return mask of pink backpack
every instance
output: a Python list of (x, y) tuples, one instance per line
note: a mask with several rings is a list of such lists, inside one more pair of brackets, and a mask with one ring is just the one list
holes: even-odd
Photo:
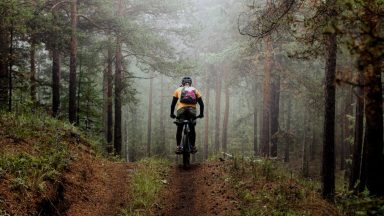
[(191, 87), (183, 87), (183, 90), (182, 88), (181, 93), (180, 102), (187, 104), (196, 104), (197, 102), (197, 98), (195, 89)]

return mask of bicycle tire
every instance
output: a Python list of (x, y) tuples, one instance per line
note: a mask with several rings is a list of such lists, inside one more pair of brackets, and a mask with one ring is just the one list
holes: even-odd
[(190, 150), (188, 145), (189, 140), (187, 134), (183, 134), (182, 140), (183, 152), (183, 166), (185, 169), (189, 167), (190, 163)]

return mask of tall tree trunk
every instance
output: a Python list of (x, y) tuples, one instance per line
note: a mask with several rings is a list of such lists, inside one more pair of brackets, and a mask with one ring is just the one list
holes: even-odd
[(216, 96), (215, 101), (215, 108), (216, 106), (215, 113), (215, 152), (216, 154), (219, 153), (220, 147), (220, 125), (221, 107), (221, 78), (218, 74), (220, 72), (216, 71), (217, 75), (216, 78), (216, 87), (215, 92)]
[(128, 162), (130, 161), (129, 152), (129, 137), (128, 130), (129, 132), (128, 127), (129, 127), (128, 122), (128, 118), (124, 118), (124, 127), (125, 131), (124, 136), (125, 137), (124, 141), (125, 145), (125, 161)]
[[(336, 59), (337, 45), (336, 38), (336, 34), (329, 34), (325, 36), (325, 47), (326, 53), (325, 57), (326, 61), (325, 70), (325, 109), (323, 143), (323, 151), (322, 174), (322, 193), (323, 197), (329, 200), (334, 200), (335, 184), (335, 145), (335, 101), (335, 81)], [(331, 18), (335, 16), (335, 12), (333, 10)]]
[[(271, 96), (270, 92), (271, 86), (271, 77), (272, 55), (272, 37), (268, 35), (265, 39), (265, 49), (264, 70), (263, 93), (263, 112), (261, 142), (261, 155), (264, 156), (268, 157), (269, 156), (270, 140), (270, 120)], [(270, 2), (269, 0), (267, 1)]]
[[(364, 124), (363, 119), (364, 121), (364, 90), (362, 86), (358, 86), (356, 90), (356, 96), (355, 119), (355, 129), (353, 149), (352, 164), (351, 173), (349, 183), (349, 188), (352, 190), (358, 191), (360, 187), (355, 187), (358, 182), (360, 178), (361, 163), (362, 157), (363, 142)], [(362, 84), (364, 83), (364, 72), (361, 70), (359, 70), (359, 83)], [(361, 182), (358, 183), (361, 185)]]
[(160, 94), (160, 150), (161, 154), (165, 154), (165, 133), (164, 116), (164, 85), (165, 85), (164, 81), (164, 77), (165, 76), (161, 75)]
[(366, 170), (366, 186), (372, 194), (379, 195), (384, 195), (384, 178), (378, 174), (384, 165), (383, 144), (383, 105), (382, 94), (381, 71), (380, 65), (376, 61), (370, 65), (367, 66), (364, 79), (366, 84), (365, 103), (366, 130), (364, 140), (364, 147), (367, 151), (366, 164), (365, 168)]
[(148, 117), (147, 134), (147, 155), (148, 157), (151, 156), (151, 142), (152, 122), (152, 118), (153, 94), (153, 79), (150, 79), (149, 93), (148, 108)]
[(222, 147), (224, 152), (227, 152), (227, 135), (228, 125), (230, 102), (229, 104), (230, 97), (228, 80), (225, 87), (225, 104), (224, 117), (223, 124), (222, 141)]
[(1, 23), (4, 19), (0, 19), (0, 71), (0, 109), (4, 111), (7, 107), (9, 94), (8, 96), (8, 88), (9, 90), (8, 83), (8, 76), (9, 78), (8, 71), (8, 58), (9, 38), (8, 31), (4, 28), (3, 23)]
[[(279, 128), (279, 124), (278, 120), (279, 116), (279, 112), (280, 92), (280, 78), (279, 74), (275, 74), (272, 81), (271, 88), (271, 110), (270, 117), (271, 115), (270, 122), (271, 120), (270, 125), (271, 125), (270, 130), (271, 130), (270, 134), (273, 136), (278, 132)], [(277, 157), (277, 145), (278, 139), (275, 137), (271, 138), (271, 156), (273, 157)]]
[(209, 76), (209, 72), (207, 72), (206, 84), (207, 88), (206, 90), (205, 107), (206, 107), (204, 111), (205, 118), (205, 122), (204, 139), (204, 159), (206, 160), (208, 159), (208, 155), (209, 137), (209, 111), (210, 97), (210, 93)]
[(316, 131), (316, 121), (314, 118), (312, 121), (312, 136), (309, 152), (310, 157), (310, 161), (314, 161), (315, 160), (316, 150), (316, 139), (317, 141), (316, 136), (317, 138)]
[(70, 65), (69, 86), (69, 95), (68, 114), (70, 123), (75, 123), (77, 114), (76, 113), (76, 83), (77, 85), (76, 78), (77, 56), (77, 24), (78, 20), (77, 11), (77, 0), (72, 0), (71, 3), (71, 34), (70, 55)]
[(79, 76), (78, 81), (77, 98), (77, 102), (76, 106), (77, 104), (76, 111), (77, 109), (76, 121), (76, 125), (80, 126), (80, 101), (81, 97), (80, 99), (81, 87), (82, 77), (83, 73), (82, 75), (82, 70), (81, 61), (79, 61)]
[(284, 162), (289, 162), (290, 158), (289, 159), (289, 155), (291, 140), (290, 136), (291, 132), (290, 126), (291, 122), (291, 109), (292, 107), (291, 96), (288, 96), (287, 101), (287, 113), (286, 126), (286, 130), (289, 137), (290, 138), (286, 140), (286, 145), (284, 151)]
[(106, 88), (107, 94), (107, 152), (112, 154), (113, 150), (113, 55), (112, 40), (110, 37), (107, 56), (107, 75), (106, 73), (107, 79), (107, 90)]
[(365, 161), (362, 170), (361, 178), (363, 183), (363, 174), (366, 175), (366, 185), (371, 194), (380, 196), (384, 195), (384, 176), (379, 174), (384, 166), (384, 155), (383, 150), (384, 146), (383, 139), (383, 109), (382, 86), (382, 65), (383, 61), (382, 52), (378, 52), (378, 50), (382, 50), (381, 43), (378, 42), (377, 35), (380, 35), (382, 31), (381, 24), (381, 18), (378, 14), (371, 12), (379, 10), (376, 1), (367, 0), (363, 18), (364, 23), (369, 30), (365, 40), (364, 48), (360, 54), (359, 59), (360, 65), (363, 65), (364, 71), (365, 93), (365, 115), (366, 123), (364, 141), (364, 153), (367, 153), (364, 157)]
[(258, 142), (257, 138), (258, 122), (258, 106), (257, 108), (258, 103), (257, 98), (259, 97), (258, 92), (258, 90), (256, 81), (255, 79), (252, 85), (252, 89), (254, 93), (253, 104), (253, 155), (256, 156), (258, 155)]
[(9, 76), (8, 83), (9, 91), (8, 89), (9, 94), (8, 101), (8, 111), (10, 112), (12, 111), (12, 107), (13, 89), (13, 70), (12, 72), (13, 64), (13, 60), (14, 62), (13, 55), (13, 47), (14, 33), (13, 22), (11, 22), (10, 35), (9, 57), (9, 69), (8, 74)]
[(54, 44), (56, 44), (52, 50), (52, 113), (53, 117), (58, 117), (60, 105), (60, 89), (61, 69), (61, 63), (60, 52), (57, 46), (56, 47), (57, 43)]
[(345, 126), (346, 122), (344, 116), (345, 113), (343, 113), (341, 117), (341, 121), (339, 127), (340, 125), (340, 156), (339, 154), (340, 160), (340, 170), (344, 170), (345, 168), (345, 144), (344, 140), (346, 139), (345, 134)]
[[(121, 155), (122, 141), (122, 95), (121, 97), (123, 87), (122, 84), (122, 48), (122, 39), (121, 32), (117, 32), (116, 39), (115, 62), (115, 110), (114, 133), (114, 146), (115, 154), (117, 155)], [(117, 17), (121, 17), (122, 15), (122, 0), (118, 0), (117, 5), (117, 14), (116, 12)]]
[(308, 115), (307, 110), (306, 108), (304, 112), (303, 130), (303, 139), (302, 158), (302, 173), (303, 177), (309, 177), (309, 153), (307, 136), (308, 124), (307, 126), (308, 120)]
[(36, 54), (36, 41), (33, 35), (30, 42), (31, 47), (30, 48), (30, 94), (32, 103), (35, 104), (37, 103), (37, 96), (36, 98), (37, 92), (36, 73), (36, 66), (35, 62)]

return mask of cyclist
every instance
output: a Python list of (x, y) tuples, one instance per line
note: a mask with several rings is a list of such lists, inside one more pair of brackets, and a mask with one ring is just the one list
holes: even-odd
[[(189, 77), (183, 77), (182, 80), (182, 85), (174, 91), (171, 107), (171, 111), (170, 118), (177, 118), (177, 120), (180, 124), (177, 124), (177, 131), (176, 135), (177, 147), (175, 153), (180, 154), (182, 153), (182, 149), (180, 145), (182, 137), (183, 124), (181, 124), (183, 120), (188, 120), (193, 119), (192, 124), (189, 125), (190, 129), (190, 135), (191, 149), (192, 147), (191, 153), (196, 153), (197, 151), (195, 144), (196, 137), (195, 128), (196, 121), (194, 120), (197, 118), (203, 118), (204, 108), (204, 104), (200, 92), (196, 88), (192, 87), (192, 79)], [(199, 104), (200, 114), (196, 117), (196, 106), (197, 102)], [(177, 115), (173, 114), (177, 103)]]

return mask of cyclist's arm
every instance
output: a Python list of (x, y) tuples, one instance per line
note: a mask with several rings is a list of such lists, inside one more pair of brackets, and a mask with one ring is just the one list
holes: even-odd
[(203, 101), (201, 97), (200, 96), (197, 100), (198, 105), (199, 103), (200, 111), (200, 116), (203, 116), (204, 114), (204, 105)]
[(177, 97), (173, 97), (173, 99), (171, 105), (171, 115), (174, 114), (175, 107), (177, 103), (178, 99)]

